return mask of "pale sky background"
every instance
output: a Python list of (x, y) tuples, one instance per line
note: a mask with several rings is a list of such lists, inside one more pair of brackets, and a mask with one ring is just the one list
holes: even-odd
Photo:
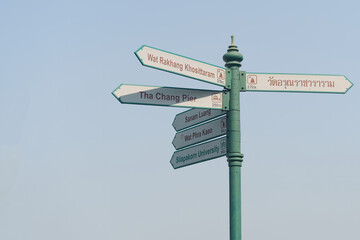
[(169, 162), (174, 149), (171, 143), (176, 132), (171, 124), (175, 115), (188, 109), (121, 104), (110, 94), (120, 83), (221, 90), (220, 87), (177, 75), (142, 66), (133, 52), (144, 44), (220, 66), (224, 65), (222, 57), (230, 43), (230, 36), (235, 34), (235, 42), (244, 57), (242, 70), (252, 72), (325, 74), (343, 74), (355, 84), (346, 94), (246, 93), (241, 94), (242, 151), (245, 155), (242, 171), (243, 240), (274, 239), (279, 240), (360, 239), (360, 87), (360, 17), (358, 0), (327, 1), (156, 1), (10, 1), (2, 0), (0, 4), (0, 240), (111, 240), (126, 239), (139, 240), (228, 239), (228, 167), (225, 157), (175, 170)]

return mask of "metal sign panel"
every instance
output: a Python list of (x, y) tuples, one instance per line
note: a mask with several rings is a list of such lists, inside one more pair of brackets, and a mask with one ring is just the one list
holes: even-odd
[(226, 134), (226, 117), (224, 117), (206, 123), (178, 133), (175, 136), (172, 143), (176, 149), (178, 149), (191, 145), (207, 140)]
[(318, 93), (345, 93), (353, 86), (352, 82), (348, 80), (345, 76), (341, 75), (300, 74), (260, 73), (254, 73), (246, 72), (246, 91), (264, 91), (287, 92), (295, 92)]
[(182, 150), (176, 151), (172, 156), (170, 162), (174, 169), (180, 168), (186, 166), (212, 159), (227, 155), (226, 154), (227, 149), (226, 146), (226, 137), (224, 137), (211, 141)]
[(226, 114), (226, 111), (210, 109), (191, 109), (176, 115), (172, 124), (175, 130), (178, 131), (192, 126), (211, 119), (222, 115)]
[(223, 92), (219, 91), (202, 90), (192, 89), (178, 88), (164, 87), (146, 86), (132, 85), (122, 84), (116, 89), (111, 93), (122, 103), (134, 104), (153, 105), (179, 107), (201, 108), (218, 109), (222, 109), (223, 105)]
[(135, 53), (135, 54), (141, 63), (145, 66), (152, 67), (161, 70), (166, 71), (184, 76), (211, 83), (216, 85), (225, 86), (225, 68), (220, 67), (200, 61), (169, 52), (151, 47), (150, 46), (142, 45)]

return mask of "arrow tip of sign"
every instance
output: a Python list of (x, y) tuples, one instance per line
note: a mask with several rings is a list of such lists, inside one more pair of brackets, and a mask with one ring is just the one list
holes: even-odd
[(174, 152), (171, 158), (170, 163), (172, 165), (173, 169), (177, 169), (176, 168), (173, 163), (173, 159), (175, 154), (175, 152)]
[(350, 83), (350, 85), (346, 90), (344, 93), (346, 93), (348, 91), (352, 88), (354, 84), (345, 76), (344, 76), (346, 80)]
[(176, 136), (175, 136), (172, 142), (173, 147), (176, 149), (177, 149), (175, 143), (174, 145), (175, 139)]
[(172, 123), (173, 128), (177, 131), (175, 124), (175, 118)]
[(144, 47), (146, 47), (146, 45), (143, 45), (141, 46), (134, 52), (135, 54), (140, 51), (143, 50)]
[(146, 45), (142, 45), (139, 49), (134, 52), (134, 53), (138, 59), (141, 63), (143, 65), (144, 65), (142, 59), (138, 53), (144, 50), (142, 49), (147, 46)]
[(120, 93), (120, 89), (123, 85), (124, 84), (120, 84), (113, 92), (112, 90), (112, 95), (119, 100), (121, 94)]
[(170, 162), (171, 166), (172, 164), (173, 169), (176, 169), (171, 161)]

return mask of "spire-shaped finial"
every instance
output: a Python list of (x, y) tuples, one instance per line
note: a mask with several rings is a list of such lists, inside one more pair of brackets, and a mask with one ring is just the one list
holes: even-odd
[(241, 61), (243, 60), (243, 56), (239, 51), (237, 47), (234, 42), (234, 35), (232, 35), (231, 38), (231, 43), (229, 47), (228, 48), (227, 53), (224, 54), (223, 59), (226, 63), (225, 66), (229, 68), (233, 66), (237, 66), (240, 67), (241, 65)]

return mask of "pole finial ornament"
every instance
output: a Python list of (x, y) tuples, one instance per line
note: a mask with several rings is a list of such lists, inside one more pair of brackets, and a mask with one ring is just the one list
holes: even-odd
[(228, 68), (235, 66), (240, 67), (241, 65), (241, 61), (243, 60), (243, 56), (239, 51), (237, 47), (234, 43), (234, 35), (232, 35), (231, 38), (231, 43), (229, 47), (228, 48), (227, 53), (224, 54), (223, 59), (225, 62), (225, 66)]
[(231, 45), (234, 45), (234, 35), (231, 35)]

